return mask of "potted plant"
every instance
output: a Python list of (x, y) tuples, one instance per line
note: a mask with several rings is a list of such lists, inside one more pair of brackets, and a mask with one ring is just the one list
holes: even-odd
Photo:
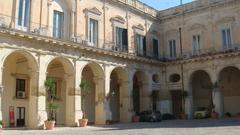
[(133, 110), (135, 114), (132, 119), (133, 122), (139, 122), (140, 121), (140, 117), (138, 116), (139, 110), (139, 103), (137, 101), (139, 97), (138, 93), (139, 93), (137, 89), (133, 89), (132, 91), (133, 101)]
[(181, 95), (182, 97), (182, 108), (181, 119), (187, 119), (188, 117), (188, 116), (185, 111), (185, 108), (186, 98), (189, 96), (188, 91), (182, 91)]
[(4, 125), (3, 124), (2, 120), (0, 120), (0, 133), (1, 131), (2, 130)]
[(55, 115), (57, 108), (58, 110), (58, 106), (54, 101), (55, 98), (56, 100), (56, 88), (55, 84), (56, 85), (55, 81), (51, 78), (47, 78), (45, 81), (44, 85), (45, 85), (46, 90), (48, 94), (49, 99), (48, 108), (48, 119), (49, 120), (45, 121), (45, 125), (47, 130), (52, 130), (55, 126)]
[(82, 105), (82, 110), (83, 114), (82, 119), (79, 119), (79, 126), (82, 127), (86, 127), (88, 123), (88, 119), (85, 118), (85, 112), (86, 114), (85, 110), (86, 112), (85, 107), (85, 99), (88, 94), (89, 94), (91, 89), (90, 88), (90, 83), (86, 80), (82, 80), (79, 86), (81, 91)]

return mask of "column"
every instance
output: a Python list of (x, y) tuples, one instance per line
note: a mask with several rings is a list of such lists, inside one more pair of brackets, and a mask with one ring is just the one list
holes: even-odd
[(129, 92), (129, 83), (130, 85), (129, 81), (120, 80), (119, 82), (120, 86), (120, 122), (131, 122), (132, 114), (131, 110), (130, 112), (131, 108), (131, 94)]
[(2, 97), (1, 99), (2, 95), (2, 94), (4, 90), (3, 81), (2, 83), (3, 75), (3, 67), (0, 67), (0, 120), (2, 120)]
[(142, 82), (141, 81), (142, 85), (140, 93), (140, 107), (141, 105), (140, 111), (148, 110), (152, 110), (152, 106), (151, 95), (152, 90), (151, 79), (150, 80), (151, 76), (150, 78), (151, 74), (148, 72), (147, 71), (146, 78), (141, 78), (141, 80), (147, 80), (144, 82)]
[(29, 106), (28, 110), (29, 114), (28, 113), (29, 121), (29, 127), (32, 128), (37, 128), (38, 126), (38, 112), (37, 108), (38, 100), (38, 79), (39, 73), (37, 69), (35, 71), (31, 71), (30, 78), (31, 78), (30, 81), (30, 89), (29, 102)]
[(132, 99), (133, 91), (133, 78), (136, 71), (135, 69), (128, 69), (128, 83), (129, 81), (127, 88), (127, 93), (130, 97), (129, 96), (128, 108), (129, 106), (128, 111), (128, 112), (130, 116), (128, 116), (128, 118), (131, 122), (133, 115), (134, 117), (135, 113), (133, 109), (134, 109), (133, 104), (133, 97)]
[(219, 85), (217, 73), (216, 72), (212, 72), (211, 77), (213, 85), (215, 86), (212, 91), (213, 104), (215, 105), (215, 110), (218, 114), (219, 112), (219, 116), (222, 117), (224, 116), (223, 107), (223, 97), (222, 93), (221, 88)]
[(192, 80), (189, 80), (190, 78), (191, 73), (186, 71), (185, 70), (186, 74), (185, 73), (184, 78), (182, 78), (184, 82), (184, 90), (188, 92), (188, 96), (185, 101), (185, 105), (183, 106), (185, 109), (185, 113), (188, 114), (188, 118), (191, 119), (193, 118), (193, 101), (192, 88), (192, 84), (189, 82)]
[(76, 12), (74, 6), (71, 12), (71, 37), (74, 38), (75, 38), (76, 34), (75, 36), (75, 16)]
[(65, 122), (66, 126), (76, 126), (75, 118), (75, 114), (74, 101), (75, 91), (74, 76), (69, 74), (65, 74), (64, 76), (64, 80), (66, 85), (66, 96), (65, 111), (66, 111), (65, 118)]
[(140, 92), (140, 104), (141, 108), (140, 106), (140, 111), (148, 110), (152, 110), (151, 100), (150, 95), (151, 97), (151, 86), (149, 82), (143, 82), (142, 85)]
[(37, 126), (39, 127), (43, 127), (44, 123), (47, 119), (46, 102), (46, 93), (47, 95), (45, 88), (44, 83), (46, 79), (46, 76), (47, 72), (46, 74), (47, 66), (49, 65), (46, 65), (46, 61), (48, 61), (48, 59), (41, 55), (39, 55), (38, 58), (39, 68), (37, 82), (38, 80), (37, 84), (38, 88), (37, 89), (37, 116), (38, 122)]
[(110, 98), (109, 96), (111, 95), (110, 90), (111, 81), (110, 79), (112, 71), (114, 68), (115, 67), (107, 66), (105, 68), (105, 95), (107, 96), (106, 99), (105, 103), (105, 107), (106, 115), (105, 113), (106, 117), (106, 120), (112, 120), (112, 112), (110, 108)]
[(106, 120), (105, 99), (104, 82), (105, 81), (103, 77), (94, 77), (95, 86), (96, 94), (95, 100), (96, 104), (95, 109), (95, 124), (105, 124)]
[(74, 80), (75, 86), (75, 93), (73, 99), (74, 97), (74, 118), (76, 123), (78, 124), (78, 120), (81, 119), (82, 119), (83, 111), (82, 113), (81, 104), (80, 86), (79, 86), (81, 82), (82, 75), (81, 71), (82, 67), (82, 63), (80, 61), (76, 61), (74, 62), (75, 70), (75, 82)]

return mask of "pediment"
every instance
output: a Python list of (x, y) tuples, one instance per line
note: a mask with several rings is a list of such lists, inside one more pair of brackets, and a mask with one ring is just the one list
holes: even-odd
[(111, 18), (110, 21), (114, 21), (124, 24), (126, 22), (124, 18), (118, 15), (116, 16)]
[(202, 29), (206, 29), (206, 27), (204, 25), (200, 24), (194, 24), (190, 26), (189, 29), (189, 30)]
[(85, 7), (84, 12), (90, 12), (97, 15), (101, 15), (102, 13), (100, 10), (95, 7), (91, 7), (93, 8), (86, 8)]
[(137, 25), (133, 25), (133, 29), (138, 29), (144, 31), (144, 29), (143, 25), (139, 24)]
[(217, 23), (230, 23), (235, 21), (235, 17), (230, 17), (232, 16), (229, 17), (225, 17), (218, 20)]

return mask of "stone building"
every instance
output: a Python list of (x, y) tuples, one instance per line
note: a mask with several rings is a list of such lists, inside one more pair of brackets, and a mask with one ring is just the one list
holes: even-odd
[[(240, 31), (240, 0), (201, 0), (162, 11), (158, 11), (145, 4), (135, 0), (0, 0), (0, 96), (0, 118), (9, 126), (11, 122), (16, 126), (26, 126), (32, 128), (36, 128), (42, 125), (47, 118), (47, 94), (45, 90), (44, 83), (47, 77), (53, 78), (56, 84), (56, 99), (60, 107), (56, 114), (56, 121), (57, 125), (74, 126), (82, 116), (81, 103), (81, 95), (79, 85), (83, 79), (91, 83), (91, 92), (86, 101), (86, 115), (91, 123), (100, 124), (105, 124), (106, 120), (110, 120), (118, 122), (130, 122), (136, 111), (157, 109), (164, 113), (171, 113), (177, 116), (184, 107), (189, 118), (193, 118), (194, 111), (201, 106), (210, 109), (215, 105), (215, 110), (222, 116), (227, 112), (236, 115), (240, 110), (237, 104), (240, 100), (240, 93), (238, 81), (240, 73), (239, 56), (239, 46), (240, 40), (237, 36)], [(181, 94), (182, 90), (188, 91), (189, 95), (184, 106), (182, 105)], [(159, 96), (158, 101), (153, 101), (151, 97), (154, 90)], [(138, 97), (133, 100), (133, 90)]]

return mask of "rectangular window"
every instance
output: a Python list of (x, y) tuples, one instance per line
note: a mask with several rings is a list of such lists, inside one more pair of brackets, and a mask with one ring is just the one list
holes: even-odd
[(170, 58), (176, 58), (177, 57), (176, 50), (176, 41), (174, 40), (170, 40), (169, 43), (169, 49), (170, 53), (169, 51), (170, 55)]
[(26, 80), (24, 79), (16, 79), (16, 98), (21, 99), (25, 98), (26, 96)]
[(201, 52), (200, 47), (200, 35), (193, 35), (192, 43), (193, 51), (193, 55), (197, 55), (200, 54), (200, 50)]
[(27, 30), (27, 28), (29, 24), (29, 20), (30, 6), (30, 0), (18, 0), (17, 5), (17, 19), (16, 17), (17, 28), (18, 28), (22, 30)]
[(123, 29), (123, 28), (116, 27), (116, 45), (118, 49), (118, 50), (123, 51), (123, 52), (128, 51), (128, 33), (127, 29)]
[(158, 40), (157, 39), (153, 39), (153, 56), (154, 58), (158, 58), (159, 57), (159, 53)]
[(64, 19), (63, 21), (64, 17), (64, 13), (62, 12), (61, 12), (54, 10), (53, 21), (53, 37), (58, 38), (62, 38), (63, 34), (63, 25), (64, 27), (63, 23)]
[(91, 46), (97, 46), (98, 44), (98, 21), (93, 19), (90, 19), (89, 26), (89, 42)]
[(232, 46), (232, 41), (230, 28), (225, 28), (227, 29), (224, 29), (220, 32), (222, 32), (222, 45), (223, 49), (230, 49)]
[(136, 38), (137, 48), (137, 54), (141, 56), (146, 56), (146, 37), (139, 34), (136, 34)]

